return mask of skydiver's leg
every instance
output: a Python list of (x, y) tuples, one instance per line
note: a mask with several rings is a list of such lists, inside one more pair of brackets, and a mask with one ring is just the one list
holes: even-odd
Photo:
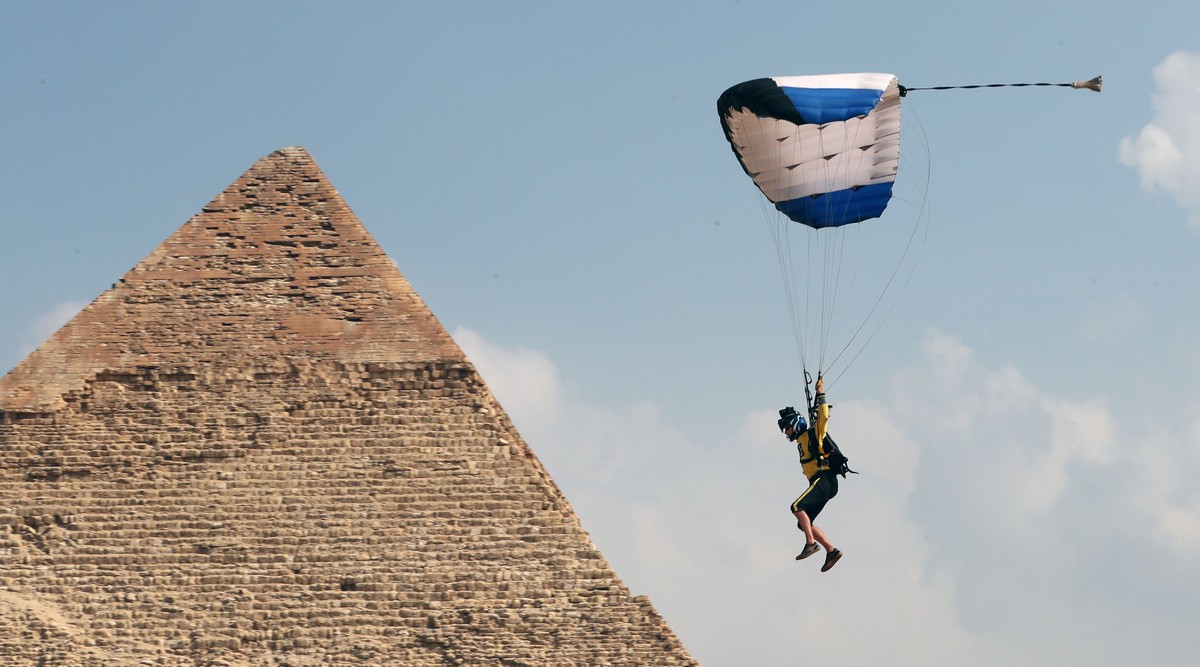
[(798, 526), (804, 533), (806, 540), (806, 544), (811, 544), (815, 541), (812, 524), (807, 514), (804, 510), (799, 510), (793, 513), (798, 521)]
[(804, 533), (806, 538), (806, 544), (811, 544), (815, 541), (828, 551), (832, 551), (834, 547), (828, 540), (822, 531), (813, 524), (804, 510), (800, 510), (794, 513), (798, 521), (798, 525)]
[(821, 530), (821, 529), (812, 524), (811, 528), (817, 542), (828, 552), (835, 550), (832, 544), (827, 538)]

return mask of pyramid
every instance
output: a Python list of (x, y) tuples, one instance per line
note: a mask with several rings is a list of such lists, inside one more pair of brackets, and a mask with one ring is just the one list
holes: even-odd
[(302, 148), (285, 148), (262, 159), (3, 378), (0, 389), (0, 665), (509, 665), (696, 665), (647, 598), (632, 595), (583, 530), (573, 510), (465, 356)]

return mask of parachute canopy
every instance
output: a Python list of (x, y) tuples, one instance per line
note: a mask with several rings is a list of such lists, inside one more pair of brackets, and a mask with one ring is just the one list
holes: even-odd
[(898, 169), (900, 133), (900, 89), (895, 75), (879, 73), (761, 78), (730, 87), (718, 98), (718, 109), (725, 135), (747, 174), (777, 209), (792, 220), (818, 229), (855, 223), (880, 216), (888, 204)]

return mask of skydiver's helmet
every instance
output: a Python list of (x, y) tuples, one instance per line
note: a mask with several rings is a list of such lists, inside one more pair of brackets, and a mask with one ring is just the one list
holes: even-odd
[(782, 433), (787, 434), (788, 429), (792, 429), (792, 434), (788, 436), (790, 440), (794, 440), (801, 433), (807, 430), (807, 425), (803, 415), (797, 413), (794, 407), (790, 406), (783, 409), (779, 410), (780, 419), (778, 421), (778, 425)]

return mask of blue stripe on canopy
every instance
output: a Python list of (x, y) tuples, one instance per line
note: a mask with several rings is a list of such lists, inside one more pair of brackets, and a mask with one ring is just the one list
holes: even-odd
[(815, 228), (835, 227), (858, 222), (880, 216), (886, 207), (892, 195), (893, 182), (889, 182), (830, 192), (777, 203), (776, 208), (794, 221)]
[(880, 89), (812, 88), (805, 88), (780, 86), (780, 90), (784, 92), (806, 122), (820, 124), (837, 121), (842, 121), (867, 114), (872, 111), (879, 102), (884, 91)]

